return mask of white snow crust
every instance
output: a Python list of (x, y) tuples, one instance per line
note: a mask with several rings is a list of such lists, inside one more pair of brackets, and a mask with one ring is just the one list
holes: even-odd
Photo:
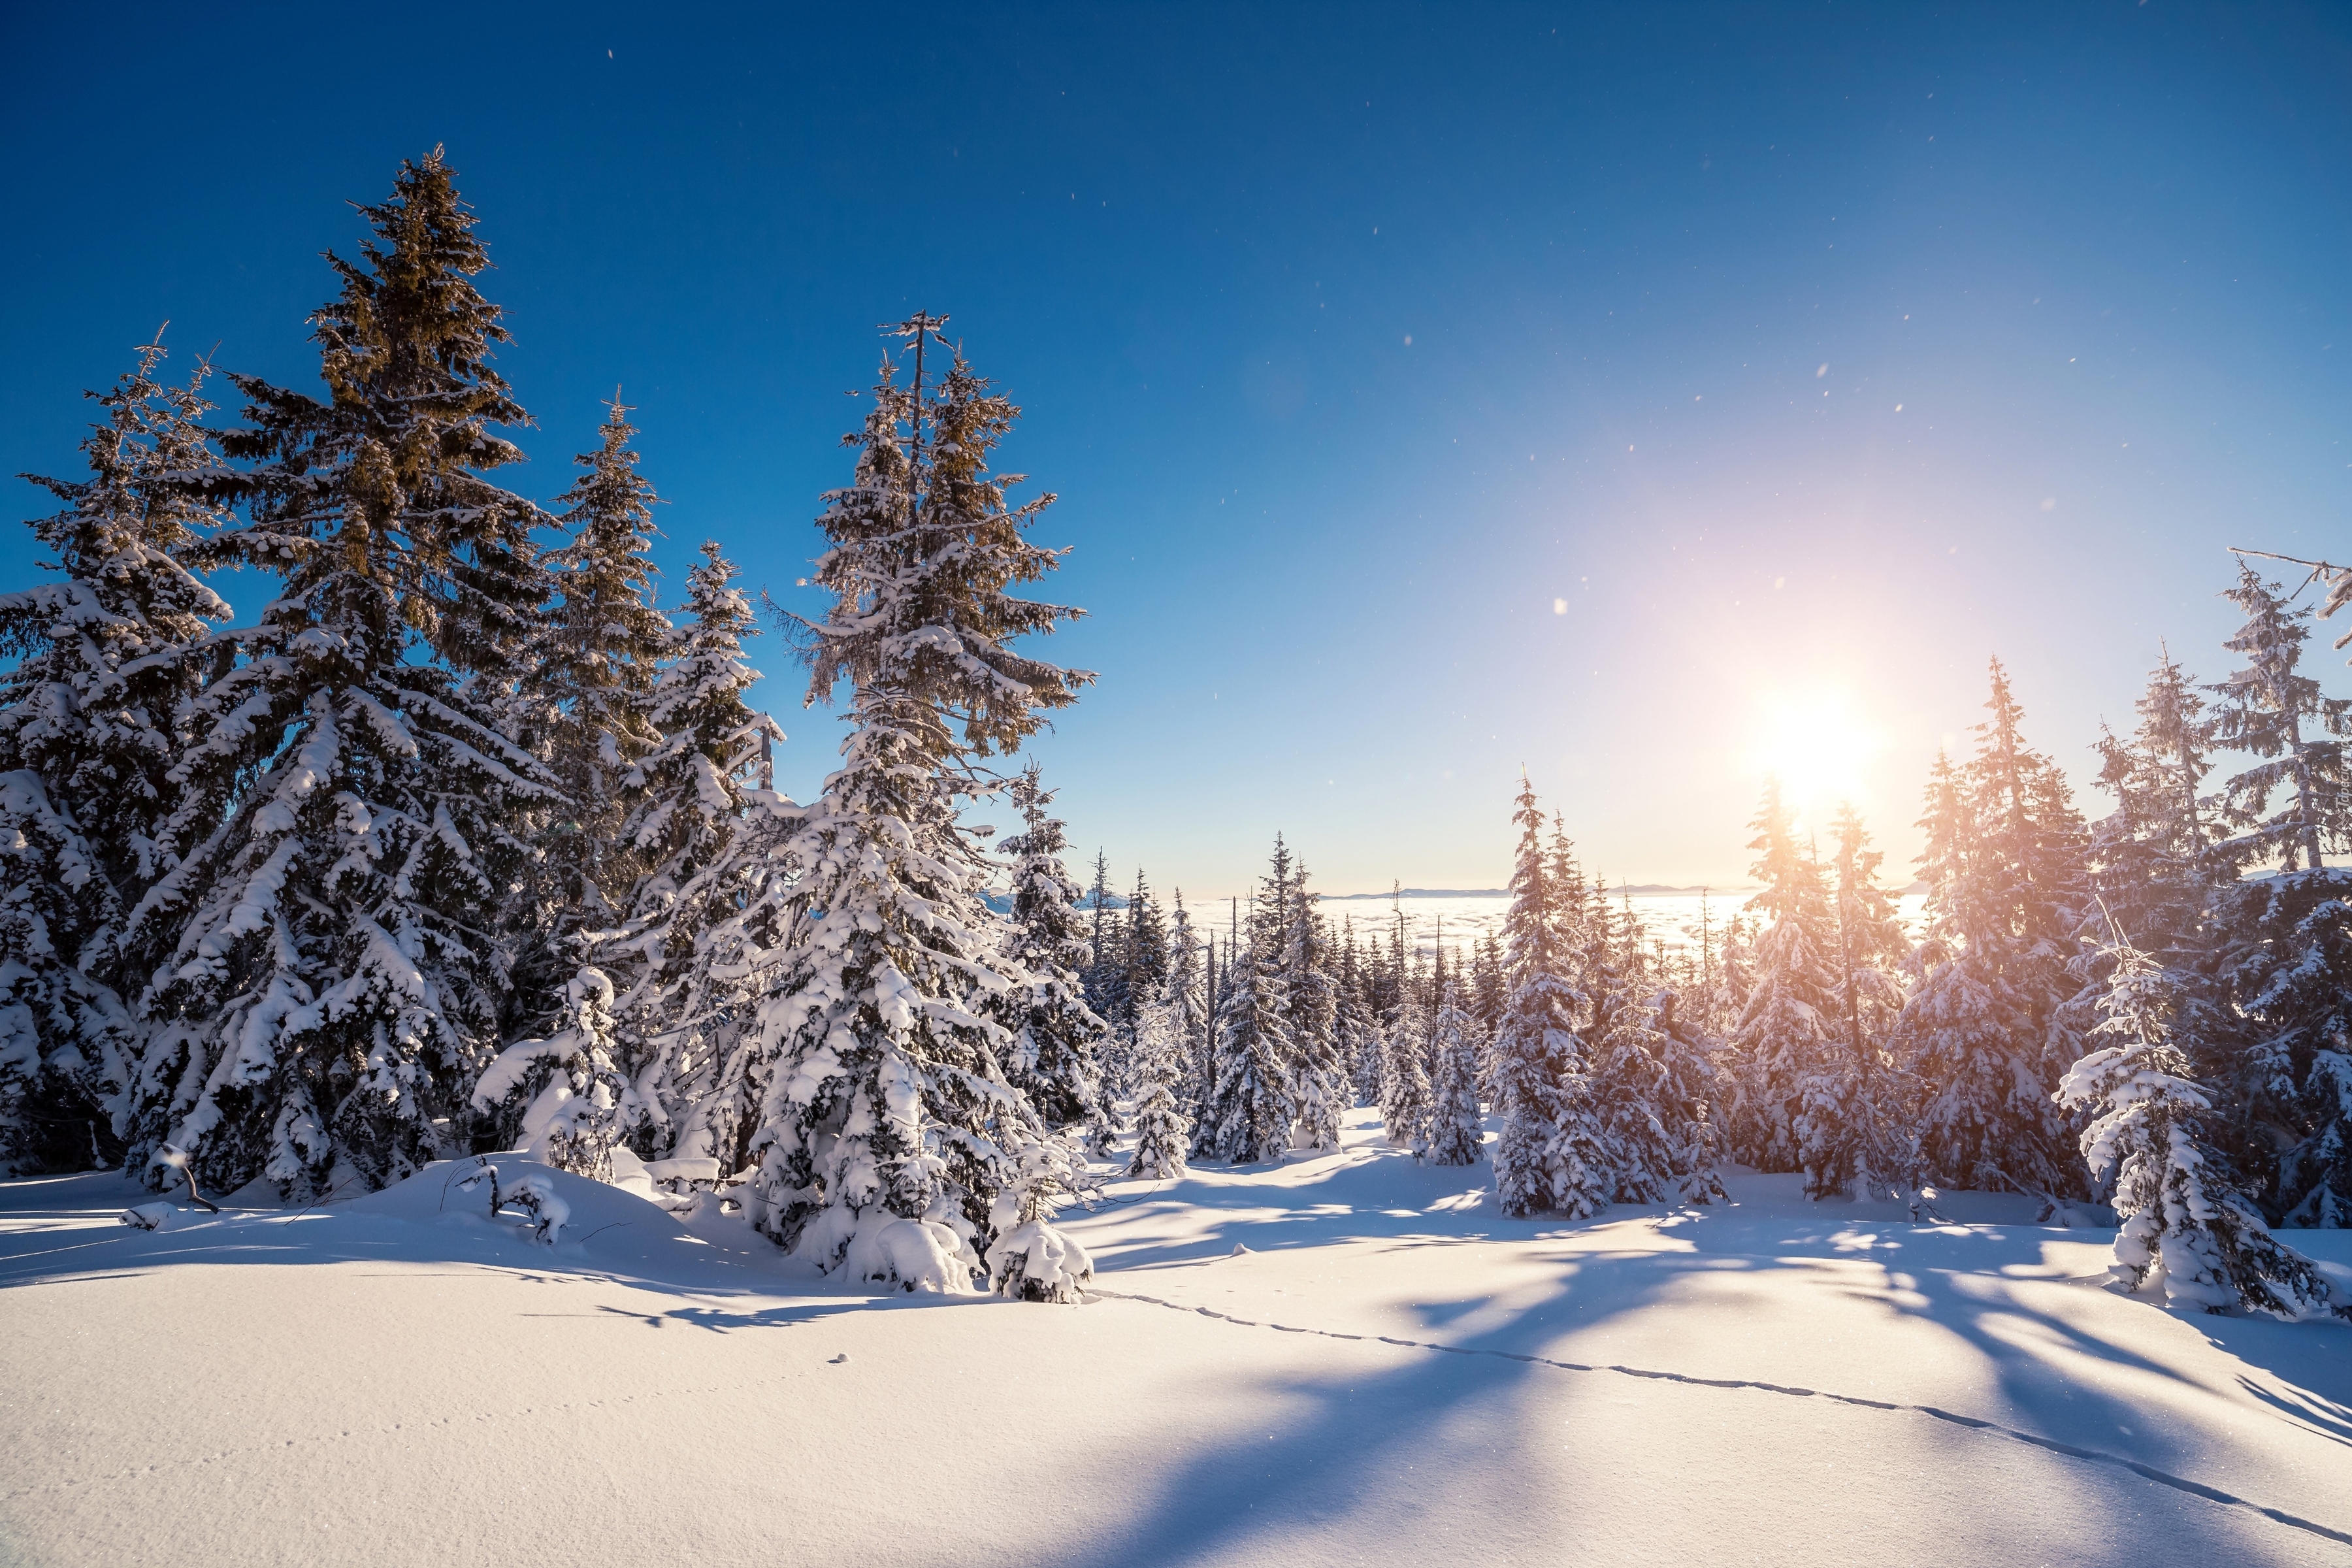
[[(2033, 1226), (2027, 1200), (1949, 1193), (1949, 1223), (1915, 1226), (1890, 1206), (1805, 1203), (1793, 1177), (1730, 1176), (1731, 1204), (1706, 1209), (1615, 1206), (1585, 1222), (1502, 1219), (1486, 1199), (1491, 1166), (1420, 1167), (1359, 1110), (1336, 1152), (1160, 1182), (1114, 1181), (1096, 1211), (1058, 1215), (1067, 1271), (1092, 1261), (1080, 1304), (1043, 1306), (973, 1291), (952, 1237), (874, 1233), (898, 1273), (939, 1268), (942, 1287), (908, 1292), (789, 1259), (709, 1198), (681, 1216), (630, 1191), (497, 1155), (502, 1191), (530, 1184), (564, 1214), (550, 1243), (520, 1209), (492, 1215), (476, 1161), (445, 1162), (375, 1195), (306, 1209), (172, 1210), (152, 1231), (118, 1222), (154, 1196), (110, 1175), (0, 1183), (0, 1562), (48, 1564), (459, 1563), (1262, 1564), (2345, 1563), (2352, 1553), (2352, 1328), (2172, 1311), (2107, 1284), (2114, 1230)], [(2352, 1232), (2294, 1231), (2289, 1238), (2352, 1283)]]

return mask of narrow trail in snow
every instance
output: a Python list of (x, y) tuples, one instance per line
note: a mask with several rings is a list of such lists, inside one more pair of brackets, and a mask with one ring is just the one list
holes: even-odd
[(1813, 1398), (1880, 1411), (1923, 1415), (1968, 1429), (2006, 1438), (2071, 1458), (2121, 1468), (2153, 1481), (2224, 1505), (2246, 1509), (2273, 1521), (2339, 1544), (2352, 1545), (2352, 1535), (2118, 1455), (2084, 1447), (1929, 1405), (1888, 1402), (1751, 1380), (1706, 1378), (1617, 1364), (1602, 1365), (1571, 1363), (1529, 1354), (1412, 1341), (1384, 1335), (1355, 1334), (1242, 1319), (1204, 1307), (1192, 1307), (1150, 1296), (1089, 1287), (1087, 1296), (1148, 1304), (1235, 1324), (1346, 1341), (1370, 1342), (1461, 1355), (1487, 1356), (1577, 1373), (1604, 1373), (1709, 1388), (1748, 1390), (1797, 1398)]

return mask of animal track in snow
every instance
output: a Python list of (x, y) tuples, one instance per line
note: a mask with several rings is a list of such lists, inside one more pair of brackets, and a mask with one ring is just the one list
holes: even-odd
[(1571, 1363), (1530, 1354), (1419, 1342), (1384, 1335), (1368, 1336), (1245, 1320), (1202, 1307), (1190, 1307), (1159, 1298), (1094, 1288), (1087, 1296), (1149, 1304), (1244, 1326), (1260, 1326), (1349, 1342), (1371, 1338), (1388, 1345), (1457, 1354), (1490, 1356), (1577, 1373), (1601, 1373), (1712, 1388), (1750, 1390), (1790, 1397), (1813, 1398), (1875, 1410), (1916, 1415), (2029, 1445), (2071, 1458), (2123, 1468), (2153, 1481), (2227, 1506), (2243, 1508), (2279, 1523), (2335, 1542), (2352, 1545), (2352, 1535), (2117, 1455), (2084, 1447), (1929, 1405), (1882, 1401), (1754, 1380), (1706, 1378), (1619, 1364), (1603, 1365)]

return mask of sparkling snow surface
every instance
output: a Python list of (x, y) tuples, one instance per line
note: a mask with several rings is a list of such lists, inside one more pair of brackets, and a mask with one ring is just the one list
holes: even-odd
[[(2352, 1563), (2352, 1328), (2177, 1315), (2102, 1288), (2109, 1232), (2030, 1226), (2022, 1200), (1953, 1194), (1953, 1225), (1916, 1228), (1887, 1211), (1800, 1201), (1793, 1178), (1733, 1178), (1734, 1205), (1706, 1212), (1620, 1207), (1587, 1224), (1505, 1221), (1481, 1205), (1487, 1168), (1419, 1169), (1357, 1111), (1339, 1153), (1160, 1184), (1118, 1183), (1108, 1205), (1068, 1225), (1102, 1269), (1087, 1305), (1053, 1308), (971, 1297), (872, 1298), (832, 1289), (711, 1215), (689, 1227), (626, 1192), (558, 1175), (566, 1223), (551, 1248), (453, 1184), (471, 1165), (437, 1165), (394, 1191), (310, 1211), (173, 1212), (152, 1232), (116, 1221), (142, 1194), (110, 1176), (0, 1183), (0, 1561), (15, 1563), (1255, 1564)], [(2296, 1232), (2294, 1240), (2352, 1279), (2352, 1234)]]

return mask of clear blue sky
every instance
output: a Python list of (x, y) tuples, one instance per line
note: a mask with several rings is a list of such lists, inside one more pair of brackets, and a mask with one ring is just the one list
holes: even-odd
[[(358, 236), (347, 201), (381, 198), (398, 160), (445, 142), (499, 266), (485, 280), (519, 339), (500, 363), (539, 422), (514, 484), (552, 497), (617, 381), (636, 406), (675, 596), (695, 544), (711, 536), (782, 597), (816, 546), (812, 519), (879, 351), (873, 326), (927, 306), (1028, 411), (1006, 458), (1062, 495), (1038, 536), (1076, 547), (1055, 591), (1094, 615), (1048, 648), (1103, 679), (1039, 747), (1079, 845), (1203, 897), (1240, 888), (1282, 829), (1329, 890), (1498, 884), (1507, 873), (1509, 798), (1523, 762), (1600, 870), (1637, 880), (1736, 879), (1763, 767), (1813, 743), (1853, 753), (1814, 792), (1851, 791), (1903, 865), (1936, 745), (1976, 721), (1989, 653), (2010, 661), (2036, 740), (2084, 773), (2099, 716), (2122, 720), (2162, 637), (2208, 679), (2223, 673), (2228, 543), (2342, 554), (2352, 493), (2352, 11), (2115, 3), (2058, 6), (1095, 6), (1057, 9), (530, 7), (11, 8), (0, 58), (9, 244), (0, 253), (0, 471), (72, 469), (83, 405), (166, 316), (180, 356), (312, 385), (303, 314), (333, 290), (319, 251)], [(765, 697), (792, 733), (785, 786), (813, 790), (838, 740), (767, 638)], [(0, 583), (33, 575), (29, 535), (0, 544)]]

